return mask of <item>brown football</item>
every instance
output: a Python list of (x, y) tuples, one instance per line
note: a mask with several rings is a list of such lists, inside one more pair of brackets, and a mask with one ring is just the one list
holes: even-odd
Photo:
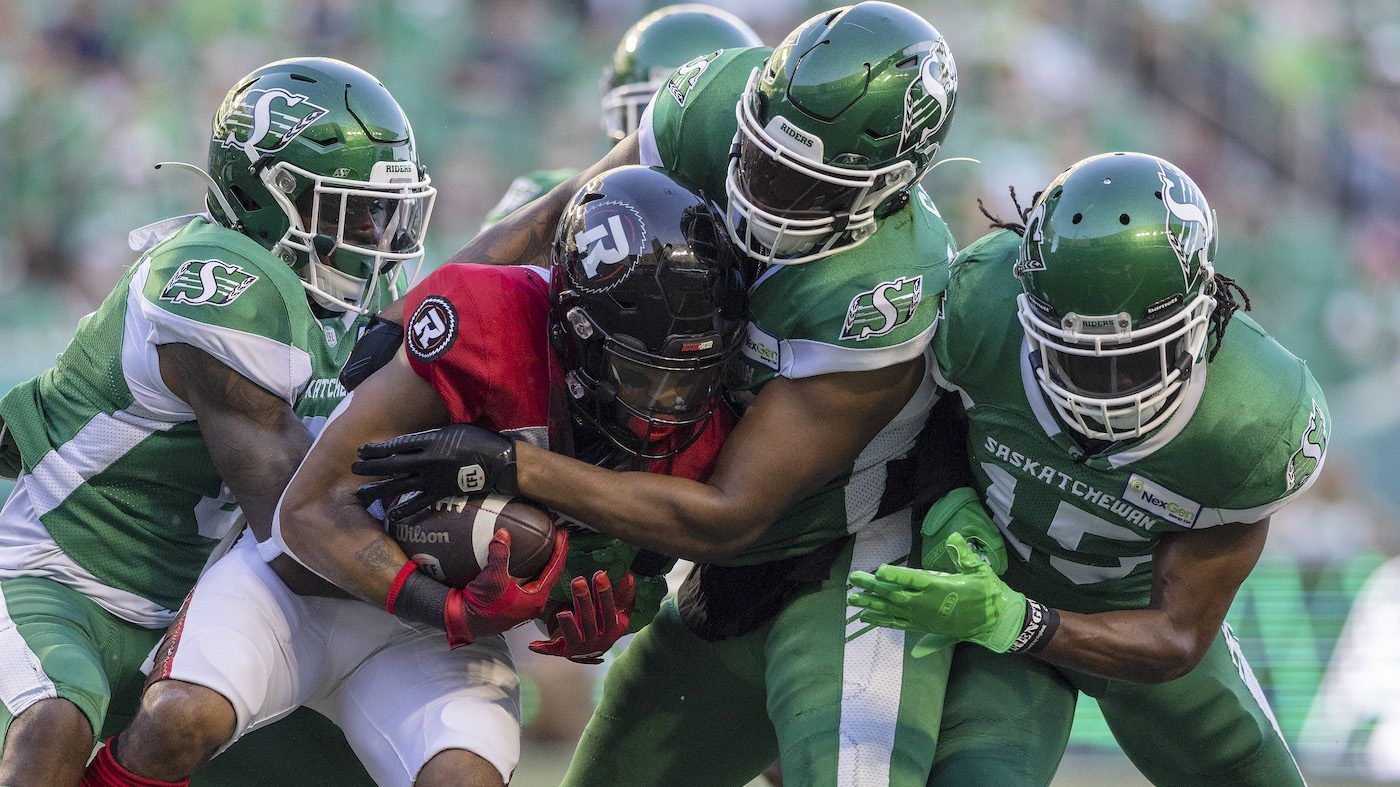
[(495, 531), (504, 527), (511, 535), (510, 574), (522, 581), (536, 577), (552, 555), (554, 525), (551, 515), (543, 509), (522, 499), (503, 495), (492, 495), (484, 497), (445, 497), (423, 510), (385, 527), (388, 532), (423, 572), (448, 585), (460, 588), (477, 576), (487, 559), (487, 548)]

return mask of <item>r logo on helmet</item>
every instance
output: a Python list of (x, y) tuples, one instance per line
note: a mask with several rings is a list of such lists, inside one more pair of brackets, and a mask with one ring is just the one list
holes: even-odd
[(591, 293), (604, 292), (623, 282), (636, 264), (638, 255), (646, 248), (647, 234), (645, 225), (640, 214), (634, 206), (624, 202), (613, 200), (588, 205), (584, 230), (575, 233), (574, 243), (582, 256), (579, 262), (580, 271), (570, 267), (570, 279), (580, 291)]
[(408, 324), (406, 347), (411, 356), (423, 362), (430, 362), (446, 353), (455, 341), (458, 331), (458, 317), (452, 303), (441, 296), (429, 296), (418, 306)]

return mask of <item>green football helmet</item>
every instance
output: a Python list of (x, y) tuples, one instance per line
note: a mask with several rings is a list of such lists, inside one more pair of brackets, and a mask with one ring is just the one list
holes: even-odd
[(644, 109), (672, 71), (693, 59), (722, 49), (761, 46), (761, 40), (747, 24), (729, 12), (701, 4), (681, 4), (663, 7), (645, 16), (630, 28), (616, 48), (611, 63), (604, 71), (603, 125), (609, 139), (615, 144), (637, 128)]
[(1193, 373), (1202, 374), (1211, 317), (1216, 305), (1213, 260), (1216, 246), (1215, 217), (1199, 189), (1186, 174), (1166, 160), (1140, 153), (1109, 153), (1088, 158), (1067, 169), (1047, 187), (1029, 215), (1015, 270), (1025, 290), (1018, 298), (1018, 314), (1032, 353), (1031, 364), (1039, 387), (1067, 425), (1088, 438), (1112, 441), (1136, 439), (1161, 425), (1186, 402)]
[(818, 259), (858, 245), (875, 233), (877, 220), (904, 205), (909, 193), (928, 169), (948, 131), (957, 92), (956, 65), (944, 39), (933, 26), (914, 13), (889, 3), (871, 1), (824, 12), (795, 29), (774, 51), (761, 69), (755, 69), (737, 104), (738, 131), (726, 181), (728, 204), (726, 222), (735, 241), (754, 258), (767, 262), (793, 264)]
[(423, 261), (423, 240), (436, 192), (418, 159), (411, 126), (398, 103), (375, 77), (352, 65), (330, 58), (295, 58), (264, 65), (242, 79), (229, 91), (214, 116), (208, 166), (214, 189), (206, 202), (215, 219), (262, 244), (296, 270), (313, 300), (327, 310), (365, 312), (375, 306), (374, 294), (380, 279), (388, 279), (392, 290), (399, 265)]

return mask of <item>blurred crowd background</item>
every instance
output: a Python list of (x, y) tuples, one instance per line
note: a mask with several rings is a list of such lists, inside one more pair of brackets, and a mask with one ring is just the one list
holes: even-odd
[[(1238, 278), (1252, 297), (1255, 317), (1287, 347), (1308, 361), (1327, 391), (1334, 422), (1326, 471), (1307, 497), (1275, 517), (1265, 558), (1240, 595), (1230, 617), (1305, 770), (1320, 777), (1400, 780), (1400, 563), (1389, 563), (1400, 551), (1400, 120), (1400, 4), (1390, 0), (1037, 0), (917, 0), (905, 3), (935, 24), (950, 43), (959, 68), (958, 105), (943, 157), (973, 157), (934, 170), (925, 182), (961, 244), (987, 230), (977, 199), (996, 215), (1011, 215), (1010, 185), (1025, 203), (1060, 170), (1088, 154), (1117, 149), (1161, 154), (1191, 173), (1220, 215), (1219, 269)], [(0, 391), (43, 369), (135, 257), (126, 248), (127, 231), (163, 217), (199, 209), (203, 195), (196, 179), (150, 166), (164, 159), (204, 162), (212, 112), (233, 81), (264, 62), (295, 55), (329, 55), (376, 73), (398, 98), (414, 123), (423, 159), (440, 190), (429, 241), (429, 267), (465, 243), (513, 178), (529, 169), (587, 165), (606, 149), (598, 106), (603, 66), (626, 27), (660, 3), (640, 0), (250, 0), (223, 4), (188, 0), (6, 0), (0, 4)], [(520, 777), (548, 784), (550, 775), (531, 766), (531, 751), (564, 756), (587, 712), (593, 673), (529, 663), (532, 741)], [(795, 0), (713, 0), (744, 18), (772, 45), (812, 13), (838, 4)], [(1091, 702), (1084, 702), (1072, 743), (1071, 763), (1113, 750), (1112, 740)]]

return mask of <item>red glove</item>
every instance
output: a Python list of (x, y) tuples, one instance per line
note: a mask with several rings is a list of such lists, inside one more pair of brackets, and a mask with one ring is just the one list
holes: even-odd
[(626, 573), (617, 588), (613, 587), (605, 571), (598, 571), (593, 575), (591, 584), (581, 576), (572, 579), (573, 610), (558, 613), (549, 624), (551, 639), (532, 642), (529, 647), (532, 651), (548, 655), (562, 656), (579, 663), (592, 664), (602, 663), (601, 657), (620, 638), (627, 633), (635, 597), (635, 581), (631, 572)]
[(542, 614), (551, 590), (564, 569), (568, 538), (566, 528), (555, 528), (554, 547), (550, 560), (537, 577), (524, 584), (519, 584), (509, 575), (510, 535), (504, 528), (496, 530), (488, 547), (488, 560), (481, 573), (463, 588), (449, 590), (444, 610), (444, 621), (450, 647), (454, 648), (469, 644), (477, 638), (501, 633)]

